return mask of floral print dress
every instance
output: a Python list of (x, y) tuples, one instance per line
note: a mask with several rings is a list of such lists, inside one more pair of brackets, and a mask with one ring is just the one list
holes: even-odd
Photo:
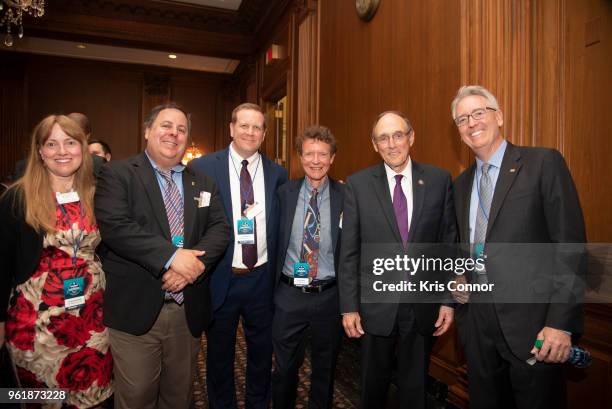
[[(108, 331), (102, 322), (103, 297), (105, 285), (105, 277), (94, 251), (101, 239), (96, 225), (91, 223), (82, 215), (80, 202), (65, 203), (63, 212), (58, 205), (57, 214), (56, 234), (46, 234), (43, 243), (43, 249), (38, 268), (29, 280), (16, 286), (10, 298), (6, 326), (7, 343), (22, 388), (62, 388), (69, 392), (63, 407), (87, 408), (98, 405), (112, 394), (111, 380), (112, 370), (112, 360), (108, 339)], [(64, 280), (83, 277), (85, 304), (78, 308), (66, 309), (64, 305)], [(81, 238), (76, 257), (76, 267), (73, 266), (74, 244)], [(59, 407), (60, 404), (51, 404), (45, 407)]]

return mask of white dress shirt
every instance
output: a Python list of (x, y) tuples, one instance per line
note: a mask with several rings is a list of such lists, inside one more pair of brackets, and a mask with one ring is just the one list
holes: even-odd
[(402, 172), (398, 173), (389, 167), (386, 163), (384, 164), (391, 198), (391, 202), (393, 202), (393, 195), (396, 184), (395, 176), (399, 174), (405, 176), (402, 178), (401, 185), (402, 189), (407, 201), (408, 226), (408, 230), (410, 230), (413, 208), (413, 197), (412, 174), (412, 164), (411, 159), (409, 156), (408, 163)]
[[(268, 261), (267, 251), (265, 197), (264, 171), (261, 155), (257, 152), (248, 158), (243, 158), (235, 150), (232, 143), (229, 147), (229, 169), (232, 211), (233, 218), (232, 223), (234, 231), (234, 237), (237, 237), (237, 228), (236, 221), (242, 218), (240, 195), (240, 172), (242, 168), (242, 161), (246, 159), (248, 162), (247, 168), (251, 176), (253, 183), (254, 201), (262, 205), (262, 211), (255, 217), (256, 225), (257, 261), (255, 267), (262, 265)], [(247, 268), (242, 261), (242, 245), (236, 242), (235, 243), (232, 264), (233, 268)]]

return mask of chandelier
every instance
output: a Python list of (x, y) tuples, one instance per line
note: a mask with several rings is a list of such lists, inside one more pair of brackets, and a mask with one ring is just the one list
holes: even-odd
[(24, 13), (28, 14), (34, 17), (40, 17), (44, 15), (44, 0), (0, 0), (0, 12), (1, 16), (0, 21), (0, 26), (6, 25), (6, 34), (4, 40), (5, 46), (10, 47), (13, 45), (13, 36), (11, 30), (11, 26), (15, 26), (19, 29), (17, 34), (19, 38), (23, 38), (23, 27), (22, 18)]
[(183, 165), (187, 165), (191, 160), (198, 158), (202, 156), (202, 152), (196, 146), (192, 141), (191, 147), (187, 148), (181, 162), (182, 162)]

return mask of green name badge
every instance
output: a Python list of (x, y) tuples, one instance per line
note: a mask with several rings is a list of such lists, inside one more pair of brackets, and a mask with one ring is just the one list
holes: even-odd
[(310, 284), (310, 279), (309, 275), (310, 269), (310, 265), (307, 263), (299, 262), (295, 262), (293, 267), (294, 285), (297, 286), (306, 286)]

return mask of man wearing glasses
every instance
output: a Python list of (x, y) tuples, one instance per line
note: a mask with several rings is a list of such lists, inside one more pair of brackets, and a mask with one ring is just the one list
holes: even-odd
[[(471, 408), (499, 408), (503, 407), (532, 408), (565, 407), (565, 388), (561, 363), (568, 359), (572, 342), (571, 337), (582, 331), (580, 281), (576, 276), (578, 268), (566, 268), (543, 274), (537, 263), (508, 260), (508, 254), (518, 246), (498, 243), (519, 243), (531, 250), (544, 249), (545, 243), (571, 243), (585, 243), (585, 231), (582, 213), (576, 189), (564, 159), (558, 151), (551, 149), (515, 146), (503, 138), (500, 128), (503, 124), (503, 116), (496, 99), (491, 92), (480, 86), (473, 85), (460, 88), (451, 106), (452, 116), (463, 141), (476, 155), (475, 163), (457, 178), (454, 185), (454, 194), (460, 238), (473, 255), (486, 260), (485, 269), (462, 279), (469, 282), (492, 283), (505, 292), (456, 294), (457, 301), (465, 304), (457, 308), (457, 321), (467, 360)], [(538, 296), (529, 304), (517, 299), (533, 292)], [(569, 256), (570, 267), (579, 265), (579, 252)], [(535, 340), (544, 340), (540, 349), (534, 347)], [(519, 268), (508, 268), (508, 262), (512, 265)]]
[(425, 386), (433, 337), (445, 334), (453, 320), (453, 308), (437, 303), (409, 303), (402, 299), (403, 293), (381, 292), (380, 298), (371, 303), (366, 293), (373, 290), (367, 281), (372, 277), (372, 260), (382, 254), (391, 256), (417, 250), (419, 243), (454, 243), (456, 239), (456, 225), (450, 174), (444, 170), (412, 161), (409, 152), (415, 138), (415, 133), (406, 115), (395, 111), (387, 111), (378, 116), (372, 130), (372, 144), (375, 151), (380, 154), (383, 162), (348, 177), (345, 198), (338, 280), (341, 310), (345, 333), (352, 338), (362, 338), (361, 408), (385, 408), (393, 367), (397, 368), (398, 395), (401, 408), (425, 408)]

